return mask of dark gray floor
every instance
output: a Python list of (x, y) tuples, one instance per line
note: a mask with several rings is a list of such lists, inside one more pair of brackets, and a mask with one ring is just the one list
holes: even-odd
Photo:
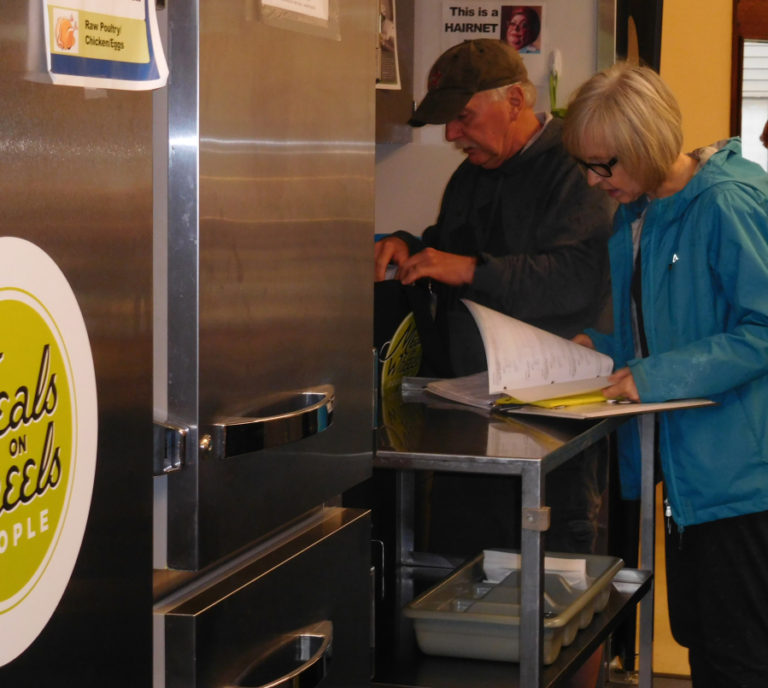
[[(653, 688), (691, 688), (691, 680), (684, 678), (676, 678), (655, 676), (653, 680)], [(610, 682), (605, 685), (605, 688), (630, 688), (635, 684), (624, 682), (618, 683), (614, 682)]]
[[(654, 676), (653, 683), (653, 688), (691, 688), (691, 682), (689, 678)], [(625, 675), (614, 676), (615, 681), (610, 681), (606, 683), (605, 688), (630, 688), (638, 683)]]

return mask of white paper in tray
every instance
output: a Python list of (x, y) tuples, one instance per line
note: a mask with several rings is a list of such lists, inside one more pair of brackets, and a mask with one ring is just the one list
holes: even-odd
[[(483, 550), (483, 570), (488, 581), (496, 584), (508, 576), (510, 572), (521, 568), (521, 557), (520, 553), (494, 550)], [(558, 573), (573, 586), (579, 589), (585, 589), (588, 585), (586, 565), (586, 559), (575, 559), (545, 556), (544, 565), (546, 572)]]

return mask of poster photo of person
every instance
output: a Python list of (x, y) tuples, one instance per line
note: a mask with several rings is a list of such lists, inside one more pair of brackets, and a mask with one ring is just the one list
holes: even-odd
[(511, 6), (503, 5), (501, 9), (501, 39), (513, 47), (521, 54), (541, 54), (542, 12), (542, 5)]

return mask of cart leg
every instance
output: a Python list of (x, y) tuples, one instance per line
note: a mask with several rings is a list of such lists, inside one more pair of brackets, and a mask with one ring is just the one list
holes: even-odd
[[(641, 548), (640, 559), (641, 569), (654, 572), (655, 562), (655, 496), (654, 451), (655, 414), (646, 414), (639, 417), (640, 422), (642, 467), (641, 472)], [(652, 688), (653, 664), (654, 586), (653, 581), (651, 587), (640, 603), (639, 658), (639, 688)]]

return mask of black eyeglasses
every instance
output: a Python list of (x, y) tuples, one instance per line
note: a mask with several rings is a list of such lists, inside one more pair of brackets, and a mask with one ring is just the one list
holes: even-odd
[(591, 171), (601, 177), (608, 178), (612, 177), (612, 168), (618, 161), (618, 157), (613, 157), (606, 163), (590, 163), (580, 159), (576, 159), (577, 163), (583, 167), (587, 171)]

